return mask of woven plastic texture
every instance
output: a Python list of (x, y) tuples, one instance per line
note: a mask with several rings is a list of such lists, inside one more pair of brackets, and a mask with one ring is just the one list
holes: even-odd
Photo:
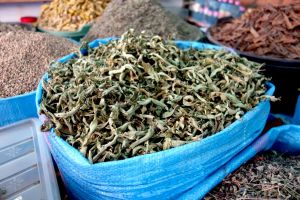
[(206, 179), (178, 198), (180, 199), (196, 199), (195, 197), (203, 198), (205, 195), (207, 193), (219, 183), (227, 176), (258, 153), (263, 151), (274, 150), (278, 152), (287, 154), (292, 155), (300, 155), (300, 97), (299, 95), (297, 104), (295, 108), (295, 112), (293, 117), (284, 116), (286, 118), (290, 118), (288, 124), (281, 126), (273, 128), (265, 134), (258, 138), (251, 144), (224, 165), (214, 172)]
[(0, 127), (25, 119), (30, 118), (38, 117), (35, 103), (35, 99), (36, 95), (34, 91), (29, 93), (25, 94), (7, 98), (0, 98)]
[[(298, 100), (296, 105), (295, 107), (294, 116), (291, 117), (285, 116), (286, 120), (286, 125), (271, 129), (266, 135), (268, 136), (265, 136), (269, 141), (265, 147), (265, 151), (270, 149), (294, 155), (299, 155), (300, 153), (300, 96), (298, 96)], [(280, 116), (283, 117), (283, 115)]]
[[(264, 101), (231, 125), (222, 131), (214, 135), (202, 140), (168, 150), (136, 157), (124, 160), (94, 164), (90, 164), (78, 151), (56, 135), (53, 131), (47, 133), (48, 145), (61, 173), (65, 183), (74, 198), (79, 199), (93, 200), (104, 199), (199, 199), (215, 184), (217, 179), (211, 179), (211, 177), (216, 176), (216, 171), (235, 157), (255, 140), (263, 130), (269, 114), (270, 109), (270, 105), (269, 101)], [(181, 48), (193, 47), (200, 49), (212, 48), (219, 49), (219, 47), (193, 42), (186, 42), (180, 41), (176, 44)], [(38, 110), (42, 95), (42, 88), (40, 83), (37, 90), (36, 102)], [(101, 44), (105, 44), (109, 39), (93, 41), (90, 46), (95, 47)], [(270, 84), (267, 94), (271, 96), (276, 88)], [(63, 62), (75, 55), (69, 55), (59, 60)], [(42, 78), (47, 80), (47, 74)], [(211, 180), (213, 184), (207, 184)], [(43, 121), (43, 116), (39, 117)]]
[(300, 155), (300, 126), (291, 124), (278, 127), (272, 129), (262, 136), (258, 138), (251, 144), (235, 156), (229, 161), (211, 174), (203, 181), (182, 195), (177, 199), (199, 199), (203, 198), (206, 194), (218, 184), (228, 175), (234, 171), (243, 164), (249, 160), (253, 157), (258, 153), (263, 151), (274, 150), (278, 152), (293, 155)]

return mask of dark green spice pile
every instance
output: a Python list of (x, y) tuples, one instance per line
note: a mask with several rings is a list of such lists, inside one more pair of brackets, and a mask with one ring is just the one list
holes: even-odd
[(224, 51), (188, 49), (182, 50), (172, 43), (164, 41), (158, 36), (152, 37), (144, 34), (134, 35), (132, 30), (122, 36), (120, 40), (114, 41), (94, 49), (89, 49), (88, 57), (83, 55), (64, 64), (56, 63), (49, 69), (49, 81), (42, 84), (44, 92), (41, 105), (41, 110), (50, 120), (43, 125), (44, 130), (55, 127), (55, 132), (76, 148), (93, 163), (114, 160), (124, 159), (139, 155), (160, 151), (205, 138), (223, 129), (240, 118), (262, 100), (269, 97), (264, 96), (266, 91), (265, 84), (266, 78), (259, 73), (261, 65), (236, 56)]
[(290, 156), (278, 155), (275, 153), (269, 153), (257, 156), (252, 160), (242, 166), (235, 172), (229, 176), (219, 185), (208, 194), (205, 198), (205, 200), (236, 199), (283, 199), (296, 200), (300, 199), (300, 156)]

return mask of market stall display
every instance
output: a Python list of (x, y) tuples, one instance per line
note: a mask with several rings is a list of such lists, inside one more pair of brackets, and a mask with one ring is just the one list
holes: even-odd
[[(196, 42), (204, 37), (200, 29), (185, 22), (174, 10), (175, 0), (54, 0), (42, 7), (37, 30), (45, 33), (32, 32), (31, 24), (35, 26), (37, 17), (21, 16), (20, 21), (29, 24), (9, 24), (0, 22), (0, 173), (0, 189), (0, 199), (60, 199), (52, 164), (54, 159), (62, 199), (102, 200), (107, 199), (223, 199), (300, 199), (300, 81), (300, 1), (283, 1), (281, 6), (266, 6), (248, 10), (240, 19), (224, 18), (206, 32), (210, 44)], [(241, 14), (240, 1), (196, 0), (183, 5), (193, 7), (193, 16), (206, 24), (214, 24), (217, 18), (228, 15), (229, 10), (234, 18)], [(180, 6), (180, 0), (175, 5)]]
[(203, 35), (199, 29), (187, 23), (183, 19), (169, 11), (167, 11), (155, 0), (128, 0), (124, 1), (116, 0), (110, 3), (100, 17), (96, 21), (83, 40), (88, 41), (92, 41), (99, 38), (118, 37), (128, 30), (132, 28), (138, 33), (144, 30), (155, 35), (159, 35), (166, 39), (174, 36), (178, 40), (189, 40), (196, 41), (203, 37)]

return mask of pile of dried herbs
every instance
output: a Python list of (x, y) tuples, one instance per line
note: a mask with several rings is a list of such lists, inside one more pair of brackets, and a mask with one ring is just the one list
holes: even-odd
[(261, 65), (223, 51), (190, 49), (182, 50), (172, 43), (164, 41), (158, 36), (151, 37), (143, 33), (137, 36), (131, 30), (123, 35), (119, 40), (110, 42), (106, 45), (101, 45), (97, 48), (88, 50), (88, 56), (82, 55), (63, 64), (55, 62), (49, 70), (49, 82), (43, 82), (43, 94), (40, 112), (46, 115), (49, 119), (43, 126), (44, 131), (54, 126), (56, 133), (77, 149), (93, 163), (114, 160), (119, 160), (163, 150), (200, 140), (213, 134), (223, 129), (242, 117), (245, 113), (255, 106), (262, 100), (269, 97), (263, 95), (266, 91), (265, 84), (266, 78), (259, 73)]
[(241, 51), (253, 53), (257, 55), (274, 57), (278, 58), (295, 59), (300, 59), (300, 3), (296, 3), (290, 5), (273, 7), (269, 6), (255, 9), (250, 12), (246, 13), (240, 18), (227, 23), (222, 23), (212, 28), (211, 33), (213, 38), (227, 46), (232, 47)]
[(100, 38), (105, 38), (114, 36), (118, 37), (128, 30), (132, 28), (138, 33), (144, 30), (155, 35), (160, 35), (165, 39), (172, 37), (182, 40), (198, 40), (203, 37), (202, 32), (196, 27), (189, 24), (178, 16), (166, 10), (155, 0), (113, 0), (107, 7), (101, 16), (96, 21), (94, 25), (83, 39), (86, 41), (91, 41)]
[(295, 157), (289, 156), (279, 155), (275, 153), (267, 153), (259, 156), (242, 166), (235, 172), (229, 176), (219, 185), (208, 194), (204, 199), (207, 200), (232, 199), (278, 199), (293, 200), (300, 199), (300, 156)]

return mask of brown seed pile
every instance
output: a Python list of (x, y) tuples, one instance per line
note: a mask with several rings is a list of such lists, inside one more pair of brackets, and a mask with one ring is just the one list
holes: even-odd
[(276, 153), (270, 153), (257, 156), (252, 160), (238, 169), (238, 170), (225, 179), (222, 183), (210, 192), (204, 199), (207, 200), (232, 199), (288, 199), (293, 200), (300, 199), (300, 156), (294, 156), (296, 157), (288, 156), (276, 155)]
[(11, 24), (0, 22), (0, 32), (9, 32), (14, 31), (12, 32), (21, 31), (32, 31), (35, 29), (33, 28), (32, 27), (20, 24)]
[(104, 12), (101, 16), (95, 23), (86, 36), (83, 40), (90, 41), (99, 38), (103, 38), (115, 36), (117, 37), (122, 35), (122, 34), (130, 29), (134, 29), (138, 33), (144, 30), (150, 34), (159, 35), (166, 39), (173, 35), (176, 39), (187, 40), (197, 40), (202, 37), (202, 33), (198, 28), (193, 26), (189, 24), (179, 17), (170, 12), (165, 10), (156, 0), (113, 0), (107, 7)]
[(244, 14), (240, 19), (236, 19), (226, 23), (222, 23), (212, 28), (211, 31), (212, 37), (216, 40), (225, 45), (239, 50), (243, 52), (250, 52), (262, 56), (268, 56), (277, 58), (296, 59), (300, 59), (300, 2), (291, 5), (274, 7), (270, 6), (255, 9), (250, 12)]
[(42, 33), (30, 32), (8, 32), (0, 35), (0, 86), (0, 98), (3, 98), (17, 95), (32, 91), (36, 88), (40, 78), (44, 74), (48, 67), (49, 62), (65, 55), (76, 49), (77, 45), (66, 39), (57, 37)]

